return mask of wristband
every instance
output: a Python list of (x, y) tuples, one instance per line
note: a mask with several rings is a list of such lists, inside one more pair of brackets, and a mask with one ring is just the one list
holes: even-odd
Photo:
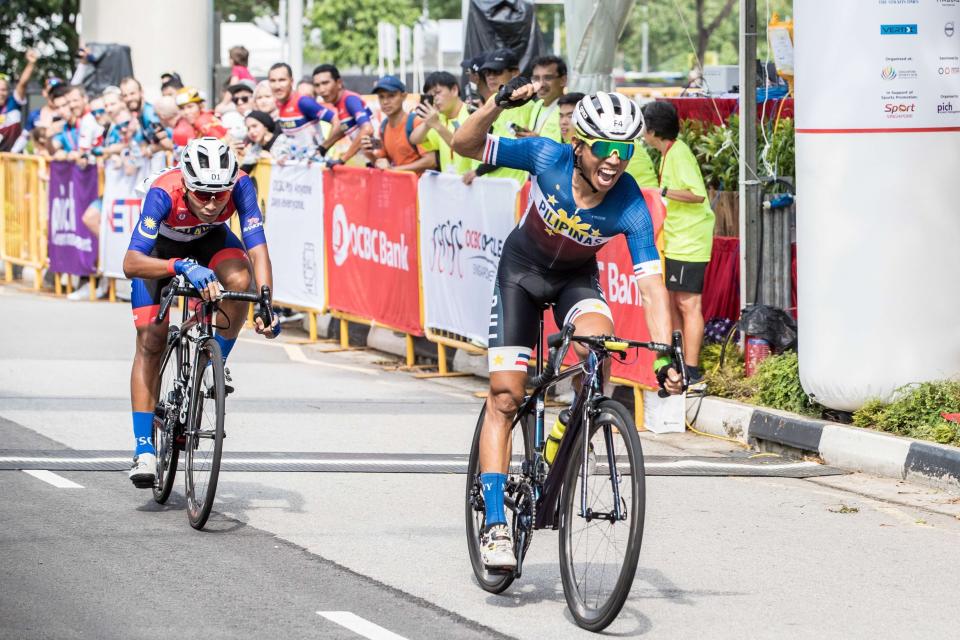
[(168, 273), (172, 275), (176, 275), (176, 263), (181, 259), (177, 258), (170, 258), (167, 263), (167, 269)]
[(666, 197), (667, 195), (668, 187), (664, 186), (661, 191), (661, 195), (662, 197)]
[(653, 370), (656, 374), (662, 367), (672, 365), (673, 361), (671, 357), (665, 356), (661, 356), (654, 360), (653, 366)]

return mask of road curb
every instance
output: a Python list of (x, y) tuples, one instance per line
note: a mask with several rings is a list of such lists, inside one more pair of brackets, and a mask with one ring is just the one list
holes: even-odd
[(768, 409), (720, 398), (707, 396), (687, 398), (687, 418), (696, 429), (705, 433), (731, 438), (755, 447), (770, 443), (818, 455), (828, 465), (848, 470), (915, 482), (960, 494), (960, 448), (917, 440), (871, 430), (810, 418), (787, 412)]

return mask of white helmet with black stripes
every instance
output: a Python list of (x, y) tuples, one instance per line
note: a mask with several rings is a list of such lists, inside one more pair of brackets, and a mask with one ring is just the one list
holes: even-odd
[(230, 190), (234, 185), (239, 173), (239, 167), (234, 153), (228, 145), (215, 137), (202, 137), (190, 141), (184, 148), (181, 155), (180, 168), (186, 187), (191, 191), (221, 192)]
[(621, 141), (634, 140), (640, 136), (644, 127), (644, 120), (640, 107), (626, 96), (615, 92), (598, 92), (582, 98), (576, 106), (573, 120), (577, 132), (586, 137)]

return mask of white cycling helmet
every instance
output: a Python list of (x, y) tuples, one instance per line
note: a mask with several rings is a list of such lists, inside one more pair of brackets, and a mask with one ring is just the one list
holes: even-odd
[(621, 141), (634, 140), (640, 136), (644, 127), (644, 119), (640, 108), (636, 103), (620, 93), (598, 92), (581, 98), (574, 111), (574, 122), (577, 132), (587, 137)]
[(235, 155), (228, 145), (215, 137), (205, 137), (192, 140), (186, 145), (181, 154), (180, 167), (187, 189), (191, 191), (221, 192), (229, 190), (234, 186), (239, 173), (239, 168)]

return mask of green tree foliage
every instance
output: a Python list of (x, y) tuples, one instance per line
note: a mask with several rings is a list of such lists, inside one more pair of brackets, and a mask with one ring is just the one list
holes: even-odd
[(324, 0), (315, 4), (312, 13), (307, 17), (310, 29), (317, 28), (321, 31), (321, 46), (315, 49), (307, 47), (306, 57), (343, 66), (357, 65), (365, 72), (377, 64), (378, 55), (377, 40), (377, 24), (382, 21), (400, 25), (412, 26), (421, 14), (421, 3), (415, 0)]
[(15, 77), (24, 66), (24, 54), (27, 48), (34, 47), (42, 54), (33, 77), (39, 80), (50, 74), (69, 79), (75, 66), (75, 53), (79, 46), (76, 20), (80, 4), (79, 0), (2, 0), (0, 4), (0, 70)]
[[(620, 42), (624, 67), (629, 70), (641, 69), (642, 45), (642, 26), (645, 21), (649, 24), (649, 63), (651, 71), (687, 71), (695, 66), (695, 53), (706, 65), (714, 52), (719, 64), (736, 64), (738, 59), (739, 3), (731, 0), (638, 0)], [(766, 54), (764, 40), (767, 11), (781, 16), (792, 15), (792, 0), (758, 0), (758, 24), (762, 27), (758, 53), (762, 59)]]
[(219, 13), (224, 21), (251, 22), (256, 17), (262, 15), (275, 15), (279, 12), (278, 5), (278, 0), (214, 0), (214, 10)]

